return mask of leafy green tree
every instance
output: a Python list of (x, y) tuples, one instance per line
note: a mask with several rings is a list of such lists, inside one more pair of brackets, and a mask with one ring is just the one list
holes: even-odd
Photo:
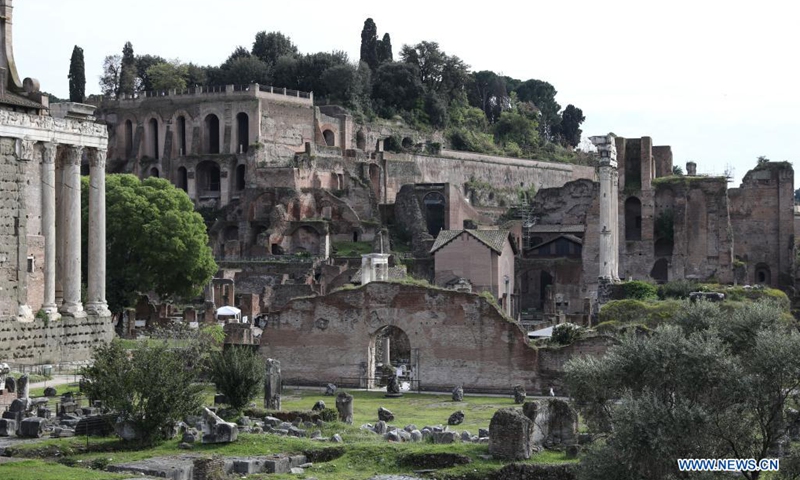
[(160, 63), (150, 67), (146, 73), (154, 90), (171, 90), (169, 89), (183, 90), (187, 87), (185, 79), (189, 71), (186, 66), (177, 61), (172, 62)]
[(135, 61), (136, 71), (135, 88), (137, 92), (155, 91), (151, 80), (147, 74), (149, 68), (155, 65), (168, 62), (163, 57), (146, 54), (146, 55), (136, 56), (136, 63)]
[(289, 37), (279, 32), (271, 32), (261, 31), (256, 34), (251, 53), (269, 66), (273, 66), (281, 56), (297, 56), (298, 50)]
[(119, 94), (133, 95), (136, 90), (137, 77), (136, 60), (131, 42), (127, 41), (124, 45), (119, 74)]
[(415, 67), (409, 63), (394, 62), (381, 65), (373, 74), (372, 97), (382, 115), (391, 116), (398, 110), (413, 110), (425, 91), (420, 81)]
[(336, 65), (325, 70), (321, 77), (322, 83), (327, 93), (330, 100), (341, 103), (346, 106), (357, 106), (361, 85), (358, 80), (358, 71), (352, 64), (343, 64), (341, 65)]
[(421, 83), (425, 86), (428, 91), (438, 92), (441, 83), (445, 60), (447, 56), (440, 48), (437, 42), (423, 41), (414, 46), (404, 45), (401, 50), (400, 55), (403, 62), (408, 63), (416, 67)]
[(391, 39), (389, 33), (385, 33), (382, 39), (378, 41), (377, 48), (377, 55), (379, 63), (393, 62), (393, 52), (392, 48)]
[(69, 81), (70, 101), (74, 102), (83, 103), (85, 96), (85, 83), (86, 85), (84, 56), (83, 49), (76, 45), (73, 50), (70, 61), (69, 76), (68, 74)]
[(501, 112), (510, 107), (510, 99), (504, 79), (491, 71), (482, 71), (472, 73), (468, 90), (468, 99), (470, 105), (480, 108), (484, 113), (490, 124), (492, 124), (499, 120)]
[(537, 146), (539, 142), (538, 126), (536, 120), (516, 111), (509, 110), (502, 112), (499, 119), (494, 126), (496, 135), (501, 144), (512, 142), (516, 143), (525, 152), (529, 152)]
[(186, 368), (184, 351), (169, 348), (166, 342), (144, 342), (131, 352), (126, 351), (119, 340), (115, 339), (111, 343), (99, 346), (94, 353), (94, 364), (83, 371), (83, 376), (86, 381), (84, 389), (89, 397), (100, 401), (118, 415), (122, 421), (130, 422), (145, 443), (153, 444), (163, 440), (176, 423), (187, 415), (196, 414), (202, 405), (202, 385), (197, 383), (194, 371)]
[(681, 166), (679, 165), (673, 165), (672, 171), (672, 175), (679, 176), (680, 176), (684, 175), (684, 172)]
[(340, 51), (334, 51), (330, 53), (321, 52), (305, 55), (299, 58), (296, 64), (296, 84), (288, 87), (295, 89), (308, 92), (312, 91), (321, 97), (328, 97), (330, 93), (323, 77), (325, 72), (334, 67), (348, 64), (347, 53)]
[[(217, 269), (208, 241), (205, 225), (200, 214), (195, 212), (191, 201), (184, 191), (173, 186), (166, 180), (152, 177), (142, 181), (132, 175), (108, 175), (106, 183), (107, 227), (106, 235), (107, 249), (107, 298), (111, 311), (117, 313), (134, 304), (140, 293), (154, 291), (163, 299), (178, 298), (192, 298), (200, 293)], [(88, 178), (84, 176), (82, 191), (83, 215), (83, 231), (87, 232), (88, 218)], [(87, 250), (84, 233), (84, 259)]]
[(554, 130), (561, 140), (562, 144), (576, 147), (580, 142), (582, 131), (579, 127), (585, 119), (583, 115), (582, 110), (570, 104), (562, 112), (560, 124)]
[(225, 84), (242, 85), (246, 85), (254, 83), (265, 84), (269, 84), (269, 70), (267, 64), (255, 56), (244, 56), (238, 57), (226, 63), (222, 68), (222, 74)]
[(117, 98), (120, 91), (121, 57), (118, 55), (105, 56), (103, 67), (103, 75), (100, 77), (99, 84), (103, 95), (113, 98)]
[(561, 108), (555, 99), (557, 92), (553, 86), (549, 83), (544, 81), (533, 79), (524, 81), (512, 89), (516, 93), (519, 100), (523, 102), (532, 102), (541, 113), (540, 124), (540, 131), (545, 138), (549, 140), (551, 137), (551, 128), (561, 122), (559, 114)]
[[(676, 458), (769, 458), (789, 430), (782, 414), (788, 406), (797, 406), (792, 396), (800, 386), (800, 334), (782, 318), (787, 315), (777, 303), (761, 301), (724, 314), (717, 305), (686, 303), (675, 319), (677, 324), (659, 327), (649, 335), (627, 335), (602, 358), (584, 357), (571, 360), (565, 368), (568, 388), (591, 431), (605, 433), (605, 441), (597, 443), (586, 455), (580, 466), (579, 479), (671, 479), (688, 478), (677, 470)], [(760, 472), (741, 472), (747, 480), (762, 478)]]
[(366, 18), (361, 34), (360, 61), (366, 62), (372, 70), (376, 69), (380, 63), (379, 60), (377, 48), (378, 44), (377, 32), (377, 28), (372, 18)]
[(265, 365), (263, 357), (255, 350), (248, 347), (230, 346), (212, 357), (211, 362), (210, 376), (218, 391), (226, 396), (229, 405), (238, 412), (249, 403), (260, 391), (265, 375)]
[(208, 81), (207, 67), (198, 66), (192, 63), (185, 64), (186, 68), (184, 78), (186, 86), (190, 87), (206, 85)]

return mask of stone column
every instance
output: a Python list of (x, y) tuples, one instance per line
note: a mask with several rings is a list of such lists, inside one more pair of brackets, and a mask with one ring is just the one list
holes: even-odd
[(88, 267), (87, 290), (87, 302), (86, 309), (91, 314), (101, 316), (110, 316), (106, 301), (106, 212), (105, 189), (105, 175), (106, 149), (95, 149), (90, 152), (89, 160), (90, 164), (89, 216), (88, 233)]
[(34, 164), (35, 150), (35, 142), (27, 140), (17, 140), (19, 152), (17, 191), (18, 196), (17, 209), (17, 216), (15, 226), (18, 235), (17, 248), (17, 269), (16, 273), (17, 283), (18, 318), (22, 320), (29, 321), (33, 319), (33, 313), (28, 303), (28, 270), (27, 265), (28, 253), (27, 206), (26, 179), (32, 174), (31, 170)]
[(56, 287), (56, 196), (55, 187), (56, 183), (55, 164), (57, 149), (54, 143), (45, 143), (43, 149), (41, 181), (42, 217), (42, 234), (44, 238), (44, 252), (45, 262), (43, 267), (44, 273), (44, 280), (43, 309), (51, 315), (57, 311), (56, 297), (55, 293)]
[(384, 366), (391, 366), (390, 353), (390, 337), (387, 335), (382, 339), (383, 343), (383, 362)]
[(59, 155), (57, 150), (56, 154), (55, 171), (56, 220), (55, 230), (56, 234), (55, 274), (55, 303), (58, 309), (63, 303), (63, 287), (64, 239), (62, 234), (64, 230), (64, 212), (63, 187), (64, 155)]
[(598, 173), (600, 182), (600, 197), (599, 214), (600, 218), (599, 253), (599, 278), (606, 282), (614, 282), (618, 277), (618, 266), (617, 261), (618, 253), (615, 249), (618, 244), (617, 238), (618, 234), (617, 227), (618, 218), (617, 203), (617, 168), (615, 138), (610, 135), (605, 136), (596, 136), (589, 138), (598, 149), (600, 156)]
[(62, 200), (64, 217), (63, 229), (60, 235), (63, 243), (63, 291), (64, 299), (59, 311), (64, 316), (81, 317), (85, 315), (81, 301), (81, 189), (80, 167), (84, 146), (71, 146), (67, 150), (63, 168)]

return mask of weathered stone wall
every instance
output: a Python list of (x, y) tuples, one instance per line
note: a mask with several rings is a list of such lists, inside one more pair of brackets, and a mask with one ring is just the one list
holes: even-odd
[[(538, 350), (539, 356), (539, 383), (541, 390), (536, 392), (548, 396), (551, 386), (557, 396), (563, 396), (569, 394), (563, 380), (564, 366), (570, 360), (583, 356), (602, 356), (615, 342), (613, 337), (597, 336), (577, 340), (573, 344), (566, 346), (541, 348)], [(534, 392), (528, 391), (529, 394)]]
[[(471, 281), (473, 288), (473, 293), (479, 293), (485, 291), (489, 292), (496, 298), (500, 298), (498, 288), (503, 281), (498, 278), (499, 270), (497, 263), (498, 254), (470, 234), (463, 232), (446, 245), (438, 249), (434, 254), (435, 270), (435, 284), (441, 286), (455, 279), (462, 277)], [(513, 253), (510, 257), (513, 263)]]
[(794, 243), (793, 215), (793, 170), (791, 164), (784, 162), (770, 162), (750, 171), (745, 175), (740, 188), (730, 189), (728, 193), (730, 200), (730, 216), (734, 239), (734, 252), (736, 257), (746, 263), (747, 274), (745, 279), (749, 283), (758, 283), (757, 270), (767, 267), (769, 274), (768, 285), (786, 287), (792, 284), (792, 255)]
[(455, 384), (463, 384), (465, 389), (476, 391), (510, 391), (513, 385), (520, 384), (532, 391), (540, 388), (537, 378), (537, 352), (527, 344), (526, 334), (517, 324), (507, 320), (484, 299), (476, 295), (398, 284), (374, 282), (360, 288), (336, 292), (324, 297), (294, 300), (281, 311), (271, 315), (262, 335), (261, 354), (281, 361), (285, 383), (316, 385), (347, 378), (346, 383), (357, 385), (366, 374), (378, 331), (389, 324), (399, 328), (408, 336), (412, 352), (419, 352), (415, 376), (425, 390), (450, 390)]
[(25, 286), (19, 282), (20, 271), (24, 266), (25, 258), (20, 258), (20, 252), (26, 252), (25, 242), (26, 238), (24, 234), (25, 226), (24, 203), (20, 197), (21, 184), (22, 180), (20, 166), (16, 156), (16, 140), (9, 138), (0, 138), (0, 315), (0, 319), (14, 318), (17, 316), (21, 290)]
[(109, 318), (103, 318), (90, 315), (86, 318), (63, 317), (59, 320), (47, 321), (37, 318), (30, 322), (22, 322), (15, 320), (0, 320), (0, 361), (6, 360), (18, 363), (29, 363), (34, 364), (86, 360), (90, 358), (92, 348), (111, 340), (113, 336), (113, 326)]
[(438, 156), (430, 156), (415, 154), (398, 154), (384, 153), (387, 202), (391, 204), (402, 185), (416, 183), (449, 183), (456, 186), (461, 186), (473, 179), (478, 179), (499, 188), (520, 189), (526, 190), (532, 186), (538, 189), (562, 186), (564, 183), (581, 178), (594, 179), (595, 175), (593, 167), (488, 156), (447, 150)]

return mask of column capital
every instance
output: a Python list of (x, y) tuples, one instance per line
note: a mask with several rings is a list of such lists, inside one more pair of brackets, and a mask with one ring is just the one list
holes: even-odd
[(42, 160), (44, 164), (54, 164), (57, 156), (57, 144), (50, 142), (44, 142), (43, 144)]
[(95, 149), (89, 149), (89, 161), (90, 167), (97, 167), (105, 169), (107, 156), (107, 149), (102, 149), (97, 148)]
[(66, 153), (65, 160), (66, 165), (79, 165), (81, 164), (84, 147), (82, 146), (69, 146)]
[(20, 152), (19, 159), (25, 161), (30, 161), (34, 159), (35, 155), (35, 141), (26, 140), (22, 139), (24, 140), (20, 140)]

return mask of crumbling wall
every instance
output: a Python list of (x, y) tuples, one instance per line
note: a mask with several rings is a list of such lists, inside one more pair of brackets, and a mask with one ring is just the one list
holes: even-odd
[(109, 317), (90, 316), (83, 318), (63, 317), (59, 320), (52, 321), (36, 318), (28, 323), (15, 320), (0, 320), (0, 360), (9, 360), (14, 362), (35, 364), (85, 360), (91, 358), (92, 348), (109, 341), (113, 338), (113, 325)]
[(453, 385), (462, 384), (466, 390), (483, 391), (510, 391), (513, 385), (520, 384), (530, 390), (538, 390), (536, 350), (527, 345), (526, 333), (515, 323), (506, 319), (482, 297), (471, 294), (390, 283), (374, 282), (360, 288), (335, 292), (326, 296), (292, 301), (282, 310), (270, 316), (262, 336), (260, 352), (267, 358), (278, 359), (281, 363), (285, 384), (316, 385), (343, 380), (353, 384), (366, 375), (370, 349), (374, 353), (375, 336), (382, 327), (393, 325), (407, 334), (412, 349), (418, 357), (415, 376), (423, 390), (451, 390)]

